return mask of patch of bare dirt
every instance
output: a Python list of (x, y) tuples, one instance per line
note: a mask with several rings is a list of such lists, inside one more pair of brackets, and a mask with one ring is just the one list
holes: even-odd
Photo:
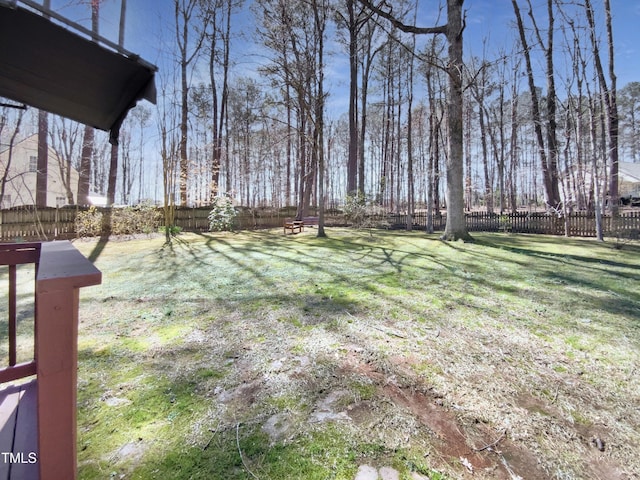
[(120, 462), (128, 464), (130, 469), (137, 465), (143, 460), (145, 453), (149, 450), (150, 444), (142, 439), (138, 438), (123, 445), (112, 454), (111, 462)]
[[(517, 440), (510, 439), (508, 430), (497, 430), (478, 420), (470, 420), (456, 413), (455, 409), (445, 406), (442, 396), (431, 391), (414, 377), (411, 387), (398, 385), (388, 374), (377, 369), (374, 363), (360, 358), (358, 348), (349, 350), (343, 361), (342, 374), (356, 374), (367, 378), (376, 384), (381, 398), (393, 404), (393, 408), (408, 412), (427, 428), (431, 436), (430, 445), (436, 451), (429, 455), (434, 467), (457, 470), (459, 474), (474, 474), (480, 478), (489, 478), (499, 480), (525, 479), (530, 480), (546, 480), (555, 475), (545, 469), (540, 456)], [(600, 438), (607, 438), (607, 428), (595, 426), (589, 429), (578, 428), (579, 438), (585, 444), (590, 437), (594, 447), (586, 456), (587, 463), (584, 467), (590, 478), (625, 480), (631, 478), (611, 459), (597, 448), (604, 448)], [(348, 415), (358, 425), (370, 427), (375, 425), (380, 414), (376, 401), (364, 401), (348, 408)], [(561, 414), (555, 406), (529, 394), (522, 394), (517, 397), (517, 406), (531, 413), (561, 419)], [(391, 358), (403, 378), (411, 375), (411, 369), (406, 367), (415, 361), (410, 357), (395, 356)], [(564, 422), (567, 429), (572, 427)]]
[[(416, 383), (411, 387), (401, 386), (390, 380), (388, 375), (376, 369), (374, 363), (360, 360), (357, 349), (349, 352), (345, 358), (342, 368), (344, 373), (351, 373), (364, 376), (375, 383), (382, 398), (392, 403), (394, 407), (407, 411), (422, 425), (426, 427), (431, 436), (430, 443), (435, 452), (431, 457), (435, 468), (445, 467), (470, 474), (477, 474), (484, 478), (500, 480), (512, 480), (520, 478), (531, 480), (547, 480), (550, 476), (539, 464), (538, 460), (534, 454), (509, 440), (506, 431), (498, 432), (481, 423), (467, 425), (449, 408), (445, 407), (441, 396)], [(364, 401), (350, 408), (347, 413), (358, 425), (375, 425), (374, 417), (379, 415), (372, 401)], [(393, 361), (403, 376), (413, 375), (407, 366), (416, 361), (411, 357), (393, 356)]]
[(249, 382), (243, 383), (232, 389), (218, 392), (218, 399), (221, 403), (226, 404), (233, 402), (236, 408), (244, 406), (246, 407), (251, 405), (255, 402), (258, 395), (262, 389), (264, 382), (263, 378), (258, 378)]

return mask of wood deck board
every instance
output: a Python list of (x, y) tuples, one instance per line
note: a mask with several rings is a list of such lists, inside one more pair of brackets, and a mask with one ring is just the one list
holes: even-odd
[[(0, 452), (11, 452), (13, 448), (13, 441), (15, 433), (15, 428), (19, 398), (23, 393), (19, 387), (12, 385), (0, 391)], [(0, 458), (0, 480), (9, 480), (10, 467), (9, 463)]]
[[(39, 479), (38, 465), (35, 461), (37, 454), (37, 384), (35, 379), (19, 385), (8, 385), (0, 391), (0, 480), (35, 480)], [(9, 453), (13, 454), (10, 458)]]

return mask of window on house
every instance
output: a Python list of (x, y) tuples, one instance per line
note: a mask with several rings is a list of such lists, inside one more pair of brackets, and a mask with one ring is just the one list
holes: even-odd
[(29, 159), (29, 172), (36, 172), (37, 170), (37, 156), (30, 156)]

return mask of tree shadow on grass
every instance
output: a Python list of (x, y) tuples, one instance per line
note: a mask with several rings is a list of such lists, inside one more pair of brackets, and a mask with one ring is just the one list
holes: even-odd
[[(243, 271), (247, 272), (263, 283), (266, 288), (280, 288), (306, 281), (309, 288), (298, 289), (299, 296), (293, 299), (299, 301), (301, 297), (306, 297), (310, 306), (332, 305), (329, 310), (336, 314), (341, 304), (347, 301), (344, 297), (340, 300), (339, 289), (355, 292), (365, 297), (372, 296), (383, 297), (385, 301), (399, 305), (403, 302), (384, 287), (403, 287), (403, 282), (408, 281), (415, 285), (421, 282), (428, 284), (439, 283), (442, 269), (460, 280), (464, 275), (464, 264), (458, 261), (449, 263), (439, 258), (436, 252), (422, 251), (403, 248), (380, 241), (372, 245), (367, 239), (334, 237), (328, 240), (308, 239), (308, 242), (291, 242), (278, 238), (272, 241), (273, 235), (262, 235), (256, 241), (237, 243), (225, 237), (214, 237), (203, 235), (206, 246), (211, 252), (230, 262)], [(266, 263), (272, 259), (278, 266), (269, 265), (269, 271), (260, 270), (255, 257), (264, 257)], [(201, 248), (195, 255), (194, 260), (202, 262), (207, 255)], [(373, 305), (369, 300), (359, 300), (359, 306)], [(333, 287), (333, 295), (321, 290), (329, 285)], [(424, 262), (420, 265), (415, 265), (414, 258), (421, 258)], [(358, 307), (354, 304), (346, 307)]]
[(97, 261), (107, 245), (109, 241), (109, 235), (101, 235), (98, 241), (92, 250), (87, 259), (93, 264)]
[[(591, 256), (578, 255), (565, 253), (559, 253), (537, 250), (531, 247), (532, 242), (536, 240), (528, 237), (519, 238), (512, 236), (502, 238), (498, 237), (487, 239), (486, 236), (477, 240), (476, 244), (487, 247), (500, 249), (527, 256), (547, 260), (563, 262), (570, 260), (582, 263), (599, 266), (621, 268), (636, 270), (640, 270), (640, 265), (634, 265), (628, 263), (599, 258), (595, 255)], [(557, 247), (572, 241), (562, 237), (552, 237), (544, 241), (550, 243)], [(638, 255), (636, 258), (640, 258), (640, 246), (630, 246), (627, 250), (627, 254), (633, 253)], [(604, 244), (594, 244), (593, 247), (602, 248)]]

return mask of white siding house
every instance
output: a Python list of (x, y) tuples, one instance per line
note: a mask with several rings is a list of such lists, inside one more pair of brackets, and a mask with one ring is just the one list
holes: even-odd
[(618, 175), (619, 179), (619, 193), (621, 197), (629, 196), (636, 197), (640, 197), (640, 163), (622, 162), (619, 162), (619, 171)]
[[(5, 189), (3, 198), (1, 199), (0, 208), (8, 208), (26, 205), (34, 205), (36, 196), (37, 157), (38, 153), (38, 135), (34, 134), (14, 144), (11, 159), (11, 163), (7, 171), (7, 165), (9, 161), (9, 147), (4, 144), (0, 146), (0, 181), (6, 175)], [(57, 207), (69, 204), (67, 192), (60, 170), (61, 163), (56, 151), (49, 146), (48, 153), (48, 170), (46, 206)], [(79, 174), (74, 168), (70, 166), (69, 179), (69, 186), (75, 203), (77, 192)]]

